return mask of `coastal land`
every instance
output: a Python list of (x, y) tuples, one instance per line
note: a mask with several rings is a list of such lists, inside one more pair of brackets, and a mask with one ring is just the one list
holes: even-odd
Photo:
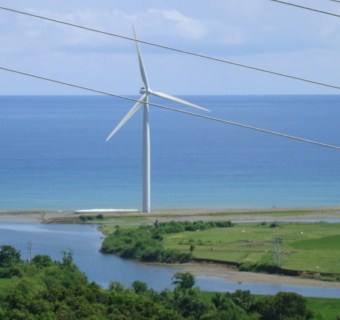
[(340, 219), (340, 206), (334, 207), (326, 207), (310, 208), (306, 207), (300, 208), (286, 208), (242, 209), (178, 209), (154, 210), (150, 213), (145, 213), (134, 210), (128, 211), (116, 209), (117, 210), (107, 209), (94, 209), (81, 211), (61, 210), (0, 210), (0, 221), (34, 222), (49, 223), (81, 223), (85, 221), (79, 219), (80, 216), (96, 217), (102, 215), (104, 219), (87, 220), (86, 223), (101, 223), (110, 224), (154, 222), (156, 219), (160, 222), (175, 221), (195, 221), (199, 220), (204, 221), (260, 221), (281, 220), (286, 221), (297, 220)]
[[(327, 219), (340, 219), (340, 207), (324, 207), (322, 208), (286, 208), (282, 209), (274, 208), (267, 209), (237, 210), (226, 209), (215, 210), (155, 210), (151, 214), (136, 212), (117, 211), (93, 210), (86, 213), (77, 213), (73, 211), (65, 211), (23, 210), (19, 211), (9, 210), (4, 210), (0, 211), (0, 222), (25, 222), (48, 223), (88, 223), (110, 225), (120, 225), (153, 224), (156, 220), (160, 222), (177, 221), (228, 221), (241, 222), (246, 221), (250, 222), (273, 221), (306, 221), (311, 220), (315, 221)], [(207, 262), (191, 262), (182, 264), (174, 265), (186, 272), (190, 272), (197, 276), (203, 276), (221, 278), (240, 283), (248, 282), (253, 283), (266, 283), (276, 285), (295, 285), (315, 287), (336, 288), (340, 288), (340, 282), (334, 282), (311, 279), (305, 279), (292, 276), (250, 272), (241, 272), (231, 266), (223, 264)]]

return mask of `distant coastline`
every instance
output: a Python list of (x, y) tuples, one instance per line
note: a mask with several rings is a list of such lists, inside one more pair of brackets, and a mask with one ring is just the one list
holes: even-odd
[[(29, 209), (25, 210), (0, 210), (0, 221), (27, 222), (31, 222), (50, 223), (54, 222), (65, 223), (83, 223), (79, 218), (80, 215), (85, 216), (90, 216), (100, 214), (104, 216), (106, 220), (102, 223), (114, 223), (125, 217), (133, 219), (133, 217), (145, 219), (146, 222), (151, 222), (157, 219), (161, 221), (178, 220), (231, 220), (235, 221), (246, 220), (257, 221), (268, 220), (317, 219), (328, 219), (340, 218), (340, 206), (313, 208), (315, 207), (292, 208), (234, 209), (177, 209), (155, 210), (149, 214), (140, 212), (118, 211), (98, 209), (98, 213), (96, 210), (87, 210), (83, 213), (76, 213), (76, 211), (66, 210), (33, 210)], [(91, 221), (86, 222), (91, 224)]]

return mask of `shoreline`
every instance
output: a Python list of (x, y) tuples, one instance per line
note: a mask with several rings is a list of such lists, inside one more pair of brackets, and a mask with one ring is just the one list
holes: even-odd
[(216, 263), (203, 263), (191, 262), (186, 264), (176, 264), (175, 266), (179, 268), (184, 272), (189, 272), (198, 277), (204, 277), (219, 278), (233, 282), (236, 282), (240, 284), (245, 283), (278, 285), (297, 286), (315, 287), (334, 288), (340, 288), (340, 282), (334, 282), (312, 279), (289, 276), (272, 274), (239, 271), (233, 268), (228, 267), (222, 264)]
[(73, 211), (69, 210), (10, 210), (0, 209), (0, 221), (15, 222), (39, 222), (43, 223), (50, 222), (68, 223), (69, 222), (76, 223), (80, 216), (88, 216), (100, 214), (114, 221), (115, 218), (134, 217), (141, 218), (145, 218), (146, 222), (150, 219), (150, 222), (159, 219), (160, 221), (179, 220), (187, 220), (191, 221), (196, 220), (229, 220), (238, 221), (243, 220), (262, 221), (262, 219), (270, 220), (281, 219), (279, 220), (300, 219), (311, 219), (340, 218), (340, 206), (332, 207), (313, 207), (277, 208), (232, 209), (230, 208), (220, 209), (173, 209), (155, 210), (150, 213), (145, 213), (138, 211), (117, 210), (109, 209), (93, 209), (83, 213), (76, 210)]

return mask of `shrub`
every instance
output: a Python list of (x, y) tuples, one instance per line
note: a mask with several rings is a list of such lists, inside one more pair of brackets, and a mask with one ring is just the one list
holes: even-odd
[(280, 225), (276, 222), (274, 222), (270, 224), (269, 227), (272, 228), (278, 228), (279, 226)]

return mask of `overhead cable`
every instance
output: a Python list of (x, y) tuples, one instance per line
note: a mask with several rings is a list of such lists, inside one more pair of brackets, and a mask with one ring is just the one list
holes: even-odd
[[(297, 8), (306, 10), (310, 11), (324, 14), (332, 16), (339, 18), (340, 16), (339, 14), (331, 13), (333, 12), (324, 11), (309, 7), (304, 6), (294, 3), (278, 0), (269, 0), (277, 3), (284, 4), (290, 6), (296, 7)], [(338, 2), (340, 1), (336, 1), (334, 2)], [(333, 1), (335, 0), (330, 0)]]
[(312, 84), (330, 88), (340, 90), (340, 86), (326, 83), (286, 74), (266, 69), (248, 65), (211, 56), (206, 55), (191, 51), (184, 50), (156, 43), (142, 40), (137, 40), (131, 37), (126, 36), (114, 33), (107, 32), (102, 30), (95, 29), (83, 26), (76, 24), (63, 21), (18, 10), (10, 8), (0, 6), (0, 10), (3, 10), (36, 18), (60, 24), (93, 32), (122, 39), (141, 43), (147, 45), (164, 49), (183, 54), (185, 54), (213, 61), (231, 65), (251, 70), (273, 75), (304, 82)]
[[(227, 120), (195, 113), (158, 104), (148, 102), (148, 105), (172, 111), (200, 118), (222, 123), (231, 125), (264, 133), (298, 141), (320, 146), (337, 150), (340, 150), (340, 147), (320, 142), (294, 136), (282, 133), (256, 127)], [(1, 70), (21, 75), (46, 81), (63, 85), (80, 89), (94, 93), (97, 93), (109, 96), (127, 100), (135, 102), (139, 102), (144, 103), (143, 101), (129, 97), (116, 94), (104, 91), (86, 87), (66, 82), (45, 77), (29, 73), (3, 67), (0, 66), (0, 70)]]

